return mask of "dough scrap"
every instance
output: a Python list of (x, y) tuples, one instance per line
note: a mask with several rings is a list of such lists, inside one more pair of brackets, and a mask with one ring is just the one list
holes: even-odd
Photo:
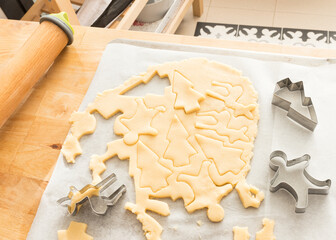
[(234, 237), (233, 240), (248, 240), (250, 239), (250, 235), (248, 231), (248, 227), (240, 227), (236, 226), (234, 227), (233, 228), (233, 233)]
[(95, 117), (91, 114), (89, 112), (85, 111), (86, 112), (76, 112), (72, 113), (72, 114), (69, 121), (72, 125), (71, 126), (70, 133), (63, 145), (61, 151), (63, 154), (68, 163), (73, 163), (75, 162), (75, 158), (76, 156), (81, 154), (82, 150), (79, 143), (79, 139), (84, 135), (90, 134), (94, 132), (96, 127), (96, 121)]
[(131, 203), (127, 203), (125, 206), (125, 210), (126, 209), (137, 215), (137, 219), (142, 223), (142, 228), (144, 232), (145, 237), (149, 240), (153, 240), (160, 239), (160, 236), (163, 230), (160, 224), (147, 214), (144, 209), (139, 210), (137, 205)]
[(88, 224), (72, 221), (71, 221), (69, 226), (67, 230), (59, 230), (58, 233), (58, 240), (93, 240), (93, 237), (91, 236), (86, 233), (87, 225)]
[(246, 179), (242, 179), (236, 186), (235, 190), (236, 189), (239, 195), (241, 201), (244, 207), (246, 208), (250, 207), (259, 208), (260, 205), (264, 198), (264, 193), (262, 192), (257, 188), (248, 184), (247, 185)]
[(79, 142), (78, 139), (71, 134), (69, 134), (62, 146), (62, 147), (61, 151), (63, 155), (68, 163), (75, 163), (75, 159), (78, 155), (82, 154), (82, 150)]
[(197, 220), (196, 222), (199, 227), (200, 227), (204, 224), (202, 220)]
[(276, 240), (276, 236), (275, 238), (273, 231), (274, 231), (274, 220), (269, 220), (271, 219), (264, 218), (263, 221), (263, 226), (262, 230), (258, 231), (256, 234), (256, 240)]
[[(118, 113), (122, 113), (115, 120), (114, 133), (123, 137), (107, 144), (107, 151), (102, 155), (92, 155), (90, 162), (90, 168), (94, 184), (102, 180), (100, 176), (106, 169), (105, 161), (115, 156), (122, 160), (129, 159), (129, 174), (134, 180), (136, 195), (135, 203), (127, 203), (124, 208), (135, 214), (142, 224), (146, 239), (159, 240), (163, 230), (159, 223), (146, 212), (151, 211), (167, 217), (170, 213), (168, 204), (156, 199), (169, 197), (174, 201), (179, 198), (183, 199), (185, 207), (189, 213), (199, 209), (207, 208), (208, 219), (215, 222), (220, 221), (224, 218), (224, 210), (220, 203), (223, 197), (230, 193), (238, 184), (244, 180), (250, 168), (250, 161), (253, 155), (253, 145), (257, 132), (257, 125), (259, 118), (259, 111), (257, 101), (258, 96), (249, 80), (242, 76), (240, 72), (230, 67), (205, 59), (198, 58), (175, 62), (170, 62), (148, 68), (147, 72), (132, 77), (116, 88), (99, 93), (94, 102), (90, 104), (83, 114), (88, 118), (97, 112), (107, 119)], [(148, 94), (142, 97), (124, 96), (124, 93), (140, 84), (149, 82), (156, 75), (169, 78), (171, 86), (165, 88), (164, 95)], [(91, 125), (86, 127), (84, 121), (77, 120), (75, 129), (81, 129), (73, 141), (72, 145), (65, 143), (64, 155), (72, 160), (80, 153), (78, 140), (82, 135), (90, 133)], [(250, 196), (242, 194), (242, 198), (250, 201)]]
[[(256, 235), (256, 240), (276, 240), (276, 239), (273, 232), (274, 230), (274, 220), (269, 220), (271, 219), (264, 218), (263, 221), (263, 229), (257, 232)], [(249, 240), (250, 236), (250, 235), (248, 232), (248, 228), (246, 227), (242, 227), (234, 226), (233, 229), (234, 240)]]

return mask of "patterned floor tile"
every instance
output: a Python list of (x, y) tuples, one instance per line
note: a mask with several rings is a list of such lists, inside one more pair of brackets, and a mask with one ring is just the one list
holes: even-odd
[(230, 24), (222, 24), (202, 22), (198, 22), (196, 28), (194, 36), (222, 39), (244, 41), (261, 42), (268, 43), (310, 47), (329, 48), (336, 48), (336, 32), (330, 31), (330, 32), (323, 30), (300, 29), (290, 28), (273, 27), (263, 26), (242, 25)]

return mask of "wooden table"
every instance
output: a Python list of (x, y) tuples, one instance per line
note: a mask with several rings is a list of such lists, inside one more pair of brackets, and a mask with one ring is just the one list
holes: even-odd
[[(113, 39), (120, 38), (136, 39), (206, 46), (214, 46), (224, 48), (241, 49), (321, 57), (336, 57), (336, 50), (291, 47), (254, 43), (218, 40), (172, 35), (164, 35), (148, 33), (81, 27), (75, 27), (74, 43), (65, 49), (45, 76), (37, 85), (28, 99), (16, 113), (5, 125), (0, 131), (0, 239), (6, 239), (16, 240), (25, 239), (37, 210), (41, 196), (47, 184), (60, 151), (61, 145), (70, 127), (68, 120), (71, 113), (78, 108), (88, 88), (96, 70), (106, 44)], [(0, 69), (10, 59), (38, 25), (38, 23), (0, 20)]]

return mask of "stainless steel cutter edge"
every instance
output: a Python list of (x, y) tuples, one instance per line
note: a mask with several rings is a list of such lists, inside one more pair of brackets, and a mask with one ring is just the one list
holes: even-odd
[[(314, 106), (310, 97), (306, 97), (305, 95), (303, 81), (293, 83), (288, 77), (276, 83), (275, 89), (273, 95), (272, 104), (287, 111), (287, 116), (304, 127), (314, 132), (314, 130), (318, 122), (316, 112)], [(310, 118), (303, 115), (291, 107), (291, 102), (281, 97), (277, 93), (282, 89), (286, 87), (290, 91), (300, 91), (301, 95), (302, 106), (304, 106), (308, 108), (310, 114)]]
[(75, 208), (73, 212), (70, 211), (70, 205), (62, 205), (64, 202), (69, 201), (71, 202), (73, 194), (76, 192), (84, 192), (90, 188), (94, 188), (99, 189), (100, 194), (101, 193), (113, 184), (117, 179), (116, 174), (112, 173), (100, 182), (95, 185), (90, 184), (86, 185), (81, 189), (79, 190), (74, 186), (70, 186), (70, 191), (66, 197), (63, 197), (57, 200), (57, 203), (68, 208), (69, 215), (76, 215), (80, 207), (84, 202), (88, 201), (92, 211), (98, 215), (105, 215), (109, 206), (114, 206), (119, 199), (126, 191), (126, 186), (123, 184), (116, 190), (108, 196), (95, 196), (89, 197), (87, 196), (80, 201), (76, 203)]
[[(306, 154), (300, 157), (296, 158), (292, 160), (288, 160), (286, 153), (280, 150), (276, 150), (271, 153), (269, 166), (275, 173), (270, 182), (270, 191), (275, 192), (279, 190), (279, 189), (283, 189), (289, 192), (293, 196), (296, 201), (295, 212), (298, 213), (304, 213), (308, 205), (308, 195), (313, 194), (328, 195), (331, 185), (331, 179), (323, 180), (319, 180), (313, 177), (308, 173), (306, 169), (308, 165), (311, 158), (309, 154)], [(285, 164), (285, 170), (288, 174), (289, 169), (287, 168), (303, 162), (307, 162), (303, 169), (302, 173), (308, 181), (316, 186), (307, 187), (306, 192), (306, 196), (301, 199), (298, 198), (302, 197), (302, 192), (296, 192), (299, 191), (291, 184), (291, 180), (289, 175), (281, 176), (280, 166), (273, 163), (272, 160), (277, 157), (282, 158)], [(305, 192), (304, 186), (300, 185), (302, 188)], [(301, 193), (301, 197), (299, 194)]]

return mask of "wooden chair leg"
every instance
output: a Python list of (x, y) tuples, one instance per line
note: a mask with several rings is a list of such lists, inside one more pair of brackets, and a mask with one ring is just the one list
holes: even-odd
[(116, 29), (121, 30), (127, 30), (131, 27), (133, 23), (136, 19), (142, 10), (145, 6), (148, 1), (149, 0), (134, 0), (134, 1), (120, 22), (117, 26)]
[(85, 0), (71, 0), (71, 3), (78, 5), (83, 5), (84, 1)]
[(69, 19), (70, 23), (74, 25), (80, 25), (79, 21), (75, 12), (72, 7), (70, 0), (53, 0), (58, 7), (59, 11), (63, 11), (67, 12)]
[(67, 12), (69, 19), (70, 23), (74, 25), (80, 25), (77, 16), (72, 7), (70, 0), (51, 0), (53, 1), (45, 0), (37, 0), (21, 19), (21, 20), (32, 21), (39, 21), (41, 12), (45, 12), (52, 13), (63, 11)]
[(193, 3), (193, 15), (197, 17), (201, 17), (203, 13), (203, 0), (194, 0)]
[(174, 34), (178, 27), (182, 21), (187, 12), (190, 8), (193, 2), (193, 0), (180, 0), (180, 6), (178, 6), (177, 11), (178, 12), (172, 12), (171, 19), (164, 28), (161, 32), (163, 33), (170, 34)]
[(25, 14), (21, 19), (21, 20), (28, 21), (38, 21), (40, 17), (41, 11), (41, 10), (45, 5), (45, 1), (43, 0), (37, 0), (33, 5)]

